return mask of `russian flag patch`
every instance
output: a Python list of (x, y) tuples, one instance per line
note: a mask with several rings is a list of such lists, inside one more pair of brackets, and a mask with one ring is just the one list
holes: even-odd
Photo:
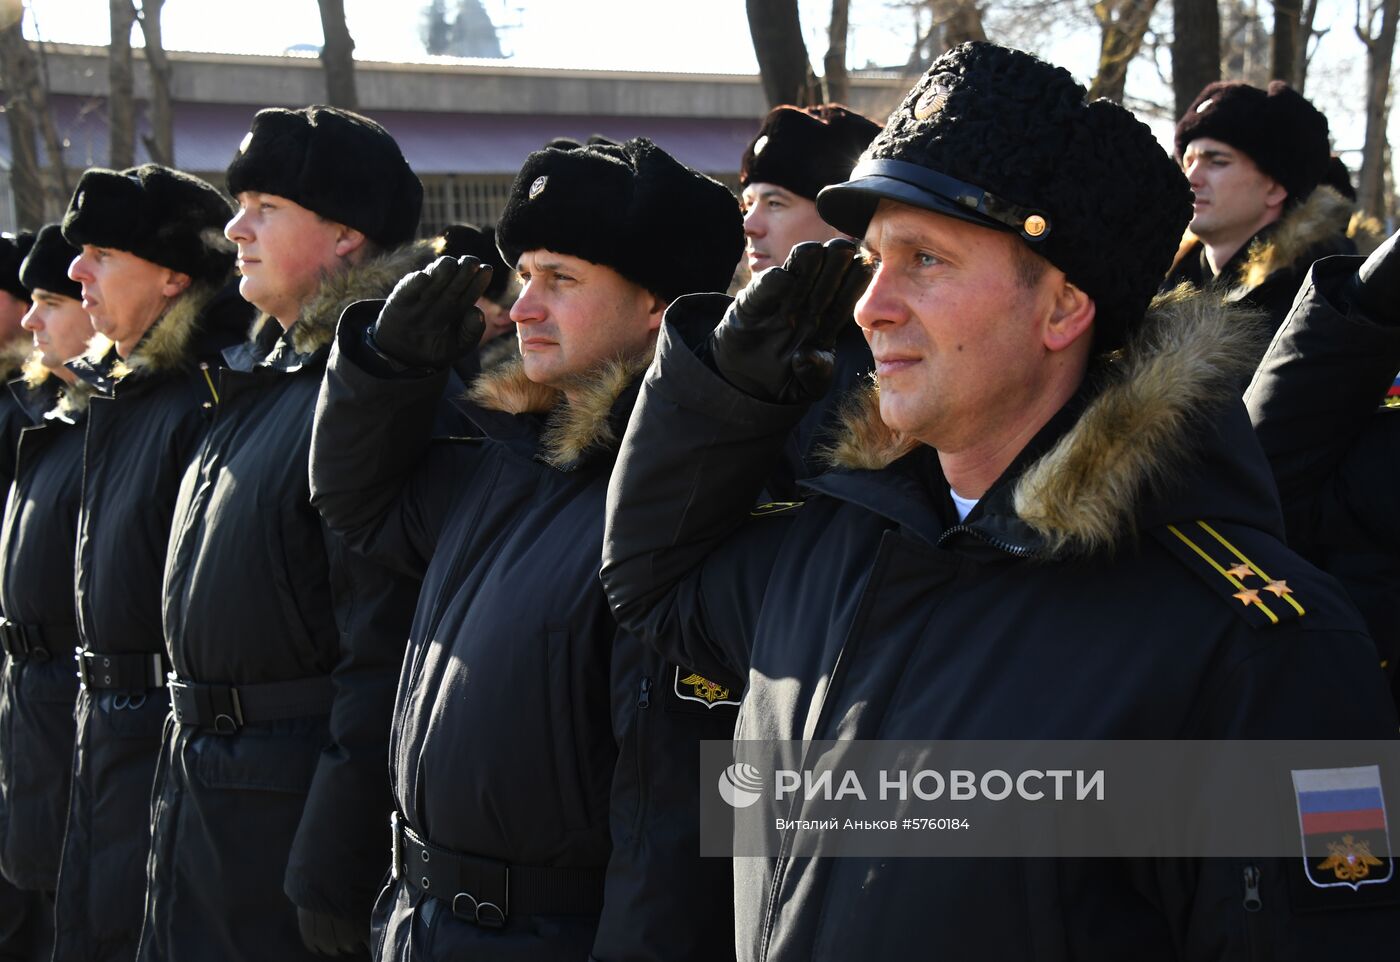
[(1383, 883), (1390, 880), (1394, 872), (1379, 766), (1291, 771), (1298, 809), (1305, 875), (1312, 885), (1321, 888), (1347, 887), (1357, 891), (1361, 885)]

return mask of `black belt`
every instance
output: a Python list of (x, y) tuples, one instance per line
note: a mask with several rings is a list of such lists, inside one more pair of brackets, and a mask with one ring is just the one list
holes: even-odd
[(334, 689), (330, 675), (288, 681), (234, 686), (198, 683), (181, 680), (172, 671), (167, 677), (175, 719), (183, 725), (207, 728), (221, 734), (234, 734), (247, 724), (328, 714), (334, 698)]
[(390, 817), (393, 835), (392, 870), (394, 879), (401, 879), (430, 896), (449, 903), (454, 917), (479, 925), (496, 928), (504, 926), (509, 915), (598, 915), (603, 905), (604, 870), (600, 868), (573, 868), (511, 865), (498, 860), (448, 851), (424, 841), (395, 813)]
[(31, 658), (40, 661), (51, 660), (53, 650), (65, 650), (75, 646), (77, 639), (76, 627), (59, 627), (17, 623), (7, 618), (0, 618), (0, 647), (14, 660), (25, 660)]
[(101, 653), (78, 647), (75, 656), (78, 667), (77, 673), (83, 687), (90, 690), (115, 690), (144, 692), (152, 689), (166, 687), (166, 672), (163, 654), (157, 653)]

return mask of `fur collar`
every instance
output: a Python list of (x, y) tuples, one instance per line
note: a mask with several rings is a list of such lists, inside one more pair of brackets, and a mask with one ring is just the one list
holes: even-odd
[[(311, 355), (331, 342), (339, 319), (345, 308), (356, 301), (387, 297), (397, 282), (406, 275), (422, 268), (432, 260), (432, 242), (425, 240), (404, 245), (375, 255), (338, 273), (325, 275), (317, 293), (303, 307), (296, 321), (288, 331), (293, 349), (300, 355)], [(251, 328), (250, 339), (256, 342), (267, 324), (278, 325), (278, 320), (265, 313), (260, 313)]]
[[(71, 383), (59, 381), (54, 388), (56, 398), (50, 410), (64, 421), (72, 423), (87, 409), (89, 399), (97, 391), (93, 385), (80, 378)], [(40, 352), (34, 351), (26, 361), (22, 373), (23, 383), (32, 396), (36, 396), (47, 387), (54, 378), (52, 371), (42, 363)]]
[(23, 374), (28, 361), (33, 353), (32, 339), (26, 331), (9, 343), (0, 348), (0, 380), (7, 381)]
[(110, 363), (108, 375), (112, 381), (119, 381), (137, 371), (159, 373), (177, 369), (192, 363), (194, 359), (192, 346), (203, 311), (218, 293), (221, 286), (197, 282), (173, 301), (140, 340), (128, 358), (123, 359), (115, 354), (115, 343), (102, 334), (94, 334), (81, 358), (99, 370), (104, 363)]
[(1308, 267), (1300, 263), (1316, 245), (1327, 240), (1345, 236), (1354, 212), (1354, 206), (1332, 187), (1323, 185), (1316, 188), (1304, 201), (1282, 216), (1271, 231), (1252, 242), (1237, 278), (1242, 287), (1252, 289), (1261, 285), (1270, 274), (1295, 266)]
[(514, 415), (525, 414), (544, 415), (548, 418), (539, 442), (541, 460), (558, 470), (571, 470), (591, 451), (615, 451), (620, 444), (619, 425), (614, 423), (613, 409), (628, 388), (637, 382), (650, 363), (652, 350), (643, 355), (608, 361), (579, 379), (575, 401), (569, 401), (562, 391), (528, 380), (519, 359), (506, 362), (480, 375), (472, 384), (467, 394), (467, 399), (485, 409)]
[[(1155, 298), (1144, 321), (1125, 349), (1103, 360), (1089, 375), (1099, 387), (1076, 422), (1054, 445), (1015, 478), (1009, 502), (1016, 516), (1038, 535), (1050, 557), (1109, 551), (1133, 529), (1143, 493), (1171, 477), (1192, 453), (1192, 417), (1237, 395), (1239, 382), (1257, 357), (1260, 326), (1257, 312), (1221, 304), (1217, 297), (1183, 286)], [(917, 448), (921, 442), (889, 429), (879, 418), (878, 387), (872, 384), (848, 401), (836, 442), (824, 453), (830, 466), (865, 471), (878, 471)]]

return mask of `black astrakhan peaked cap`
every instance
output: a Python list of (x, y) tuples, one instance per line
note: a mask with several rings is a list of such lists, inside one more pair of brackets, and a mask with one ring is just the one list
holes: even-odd
[(726, 290), (743, 248), (742, 216), (736, 199), (725, 186), (686, 166), (643, 137), (619, 145), (597, 144), (569, 150), (547, 149), (530, 154), (515, 181), (495, 234), (506, 262), (515, 265), (524, 251), (546, 249), (604, 265), (668, 302), (684, 294)]
[(35, 235), (28, 231), (22, 231), (15, 235), (0, 235), (0, 288), (23, 302), (30, 299), (28, 286), (23, 283), (20, 274), (21, 264), (31, 249), (35, 241)]
[(935, 61), (894, 112), (845, 183), (826, 188), (818, 197), (818, 211), (833, 227), (862, 237), (879, 202), (885, 198), (1017, 235), (1096, 301), (1095, 344), (1099, 350), (1121, 346), (1128, 326), (1138, 322), (1165, 275), (1191, 213), (1191, 191), (1182, 172), (1145, 125), (1124, 108), (1106, 100), (1087, 102), (1085, 89), (1066, 71), (1026, 53), (983, 42), (961, 44)]
[(415, 237), (421, 214), (423, 189), (392, 136), (374, 121), (349, 111), (315, 104), (296, 111), (273, 107), (259, 111), (227, 171), (227, 188), (233, 197), (247, 190), (281, 196), (330, 220), (359, 230), (384, 249), (398, 247)]
[(68, 267), (80, 252), (63, 238), (60, 224), (49, 224), (42, 227), (19, 269), (19, 276), (25, 287), (30, 290), (38, 289), (76, 299), (81, 298), (81, 285), (68, 277)]
[(1301, 202), (1327, 177), (1330, 158), (1329, 127), (1325, 116), (1304, 97), (1282, 81), (1274, 80), (1266, 90), (1240, 82), (1216, 82), (1205, 86), (1175, 126), (1175, 149), (1179, 160), (1190, 142), (1197, 138), (1215, 139), (1245, 152), (1264, 173), (1286, 188), (1291, 203)]
[(81, 177), (62, 222), (62, 237), (74, 246), (91, 245), (122, 250), (203, 281), (220, 282), (233, 267), (234, 247), (222, 234), (232, 212), (228, 203), (216, 188), (202, 179), (154, 163), (119, 171), (90, 167)]
[(806, 108), (779, 105), (769, 113), (761, 129), (747, 148), (741, 162), (740, 187), (758, 182), (775, 184), (813, 201), (823, 187), (845, 181), (862, 153), (882, 128), (876, 123), (838, 103)]

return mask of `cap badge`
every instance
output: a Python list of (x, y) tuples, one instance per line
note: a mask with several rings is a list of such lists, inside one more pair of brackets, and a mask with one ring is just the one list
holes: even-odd
[(1208, 98), (1203, 101), (1195, 108), (1195, 112), (1199, 114), (1208, 110), (1213, 104), (1213, 98)]
[(1048, 229), (1048, 223), (1043, 216), (1036, 214), (1032, 214), (1026, 218), (1023, 224), (1023, 230), (1026, 235), (1031, 238), (1038, 238), (1045, 234)]
[(528, 190), (528, 198), (532, 200), (536, 199), (546, 188), (548, 179), (548, 175), (543, 175), (536, 178), (531, 184)]
[(761, 154), (770, 141), (768, 135), (762, 135), (756, 139), (753, 145), (752, 152), (755, 157)]
[(238, 151), (240, 155), (245, 154), (253, 139), (253, 133), (250, 129), (242, 139), (239, 146)]
[(925, 120), (942, 109), (945, 105), (951, 92), (947, 86), (940, 84), (933, 84), (920, 98), (913, 109), (916, 120)]
[(73, 201), (73, 206), (75, 210), (80, 210), (83, 206), (85, 198), (85, 191), (78, 191)]

